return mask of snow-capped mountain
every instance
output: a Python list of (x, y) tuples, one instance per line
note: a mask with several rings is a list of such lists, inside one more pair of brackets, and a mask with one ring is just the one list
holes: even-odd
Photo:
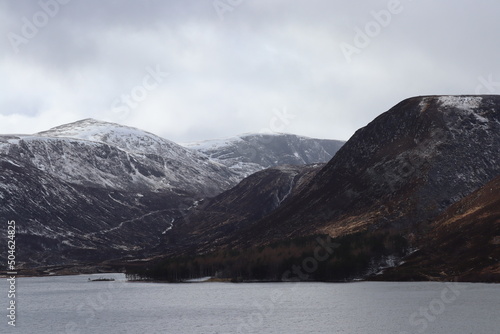
[(184, 144), (188, 148), (205, 154), (215, 161), (225, 165), (244, 177), (267, 168), (283, 165), (302, 165), (328, 162), (342, 146), (346, 142), (335, 140), (317, 139), (288, 134), (247, 134), (231, 138), (190, 143)]
[[(19, 262), (27, 264), (57, 264), (87, 261), (97, 261), (129, 255), (143, 256), (164, 242), (164, 232), (171, 230), (175, 221), (200, 199), (214, 196), (236, 185), (246, 175), (254, 170), (235, 170), (197, 150), (189, 149), (150, 133), (134, 128), (92, 119), (86, 119), (31, 135), (0, 135), (0, 197), (2, 201), (0, 215), (19, 222), (17, 238), (24, 245), (19, 251)], [(267, 150), (269, 155), (279, 156), (279, 151), (273, 154), (272, 149)]]
[(235, 185), (239, 179), (238, 175), (225, 166), (211, 160), (206, 156), (144, 131), (116, 124), (87, 119), (31, 135), (0, 135), (0, 196), (2, 200), (1, 215), (19, 222), (18, 238), (23, 244), (19, 259), (20, 263), (61, 263), (121, 256), (129, 252), (141, 251), (160, 243), (162, 232), (171, 227), (173, 218), (197, 199), (215, 195)]
[(116, 124), (88, 119), (65, 125), (34, 135), (4, 136), (0, 137), (0, 153), (31, 164), (37, 168), (65, 181), (76, 184), (122, 190), (138, 191), (142, 190), (161, 191), (189, 194), (194, 197), (212, 196), (235, 185), (239, 180), (238, 176), (225, 166), (209, 159), (205, 155), (194, 152), (172, 142), (141, 130)]
[(181, 146), (169, 140), (165, 139), (143, 130), (114, 123), (105, 122), (93, 119), (86, 119), (72, 123), (63, 125), (38, 133), (39, 136), (54, 138), (68, 138), (79, 139), (102, 143), (117, 147), (128, 153), (166, 155), (173, 159), (200, 159), (199, 155), (187, 151)]

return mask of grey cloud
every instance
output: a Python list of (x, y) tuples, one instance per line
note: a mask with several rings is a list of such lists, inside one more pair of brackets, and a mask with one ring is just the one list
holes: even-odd
[[(475, 93), (481, 77), (493, 76), (493, 80), (500, 81), (500, 74), (496, 69), (498, 49), (495, 36), (500, 24), (496, 18), (500, 5), (492, 0), (478, 2), (460, 1), (399, 0), (403, 10), (390, 20), (348, 63), (340, 47), (341, 43), (354, 44), (356, 30), (375, 20), (373, 14), (388, 9), (388, 1), (326, 1), (244, 0), (170, 1), (150, 0), (96, 1), (72, 0), (60, 7), (58, 13), (15, 53), (7, 37), (13, 32), (20, 35), (24, 16), (30, 20), (41, 8), (39, 1), (4, 1), (0, 2), (0, 34), (6, 37), (0, 43), (0, 106), (0, 132), (12, 132), (13, 127), (32, 132), (77, 118), (96, 117), (140, 127), (178, 141), (227, 136), (266, 129), (274, 108), (289, 108), (299, 117), (287, 127), (287, 131), (310, 136), (346, 139), (357, 129), (404, 98), (415, 95)], [(158, 67), (171, 74), (137, 106), (122, 114), (113, 111), (113, 102), (124, 94), (129, 95), (142, 83), (148, 67)], [(225, 3), (230, 9), (221, 14), (216, 3)], [(45, 4), (63, 0), (40, 0)]]

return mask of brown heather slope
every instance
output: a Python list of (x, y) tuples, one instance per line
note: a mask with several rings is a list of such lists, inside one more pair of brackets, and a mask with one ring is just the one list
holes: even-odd
[(422, 237), (420, 249), (408, 257), (405, 263), (395, 268), (388, 270), (375, 279), (380, 280), (450, 280), (484, 282), (500, 282), (500, 176), (488, 183), (480, 189), (451, 206), (428, 227), (428, 232)]

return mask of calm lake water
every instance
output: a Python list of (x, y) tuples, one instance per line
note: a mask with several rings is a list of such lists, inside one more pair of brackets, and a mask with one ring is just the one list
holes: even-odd
[[(3, 315), (0, 326), (0, 333), (170, 333), (180, 334), (201, 333), (274, 333), (278, 334), (309, 333), (369, 333), (398, 334), (431, 333), (437, 334), (462, 333), (487, 334), (500, 333), (500, 285), (486, 284), (402, 283), (383, 283), (367, 282), (340, 284), (324, 283), (272, 283), (243, 284), (218, 283), (176, 284), (150, 283), (128, 283), (123, 274), (108, 274), (56, 277), (30, 278), (18, 278), (16, 289), (16, 328), (8, 325), (8, 286), (5, 278), (0, 285)], [(115, 277), (115, 282), (87, 282), (88, 278), (96, 278), (100, 276)]]

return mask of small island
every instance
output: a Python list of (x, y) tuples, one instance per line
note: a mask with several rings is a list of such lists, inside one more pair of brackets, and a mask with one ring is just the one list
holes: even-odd
[(115, 281), (115, 279), (114, 278), (110, 278), (100, 277), (96, 279), (87, 278), (89, 279), (87, 280), (90, 282), (102, 282)]

